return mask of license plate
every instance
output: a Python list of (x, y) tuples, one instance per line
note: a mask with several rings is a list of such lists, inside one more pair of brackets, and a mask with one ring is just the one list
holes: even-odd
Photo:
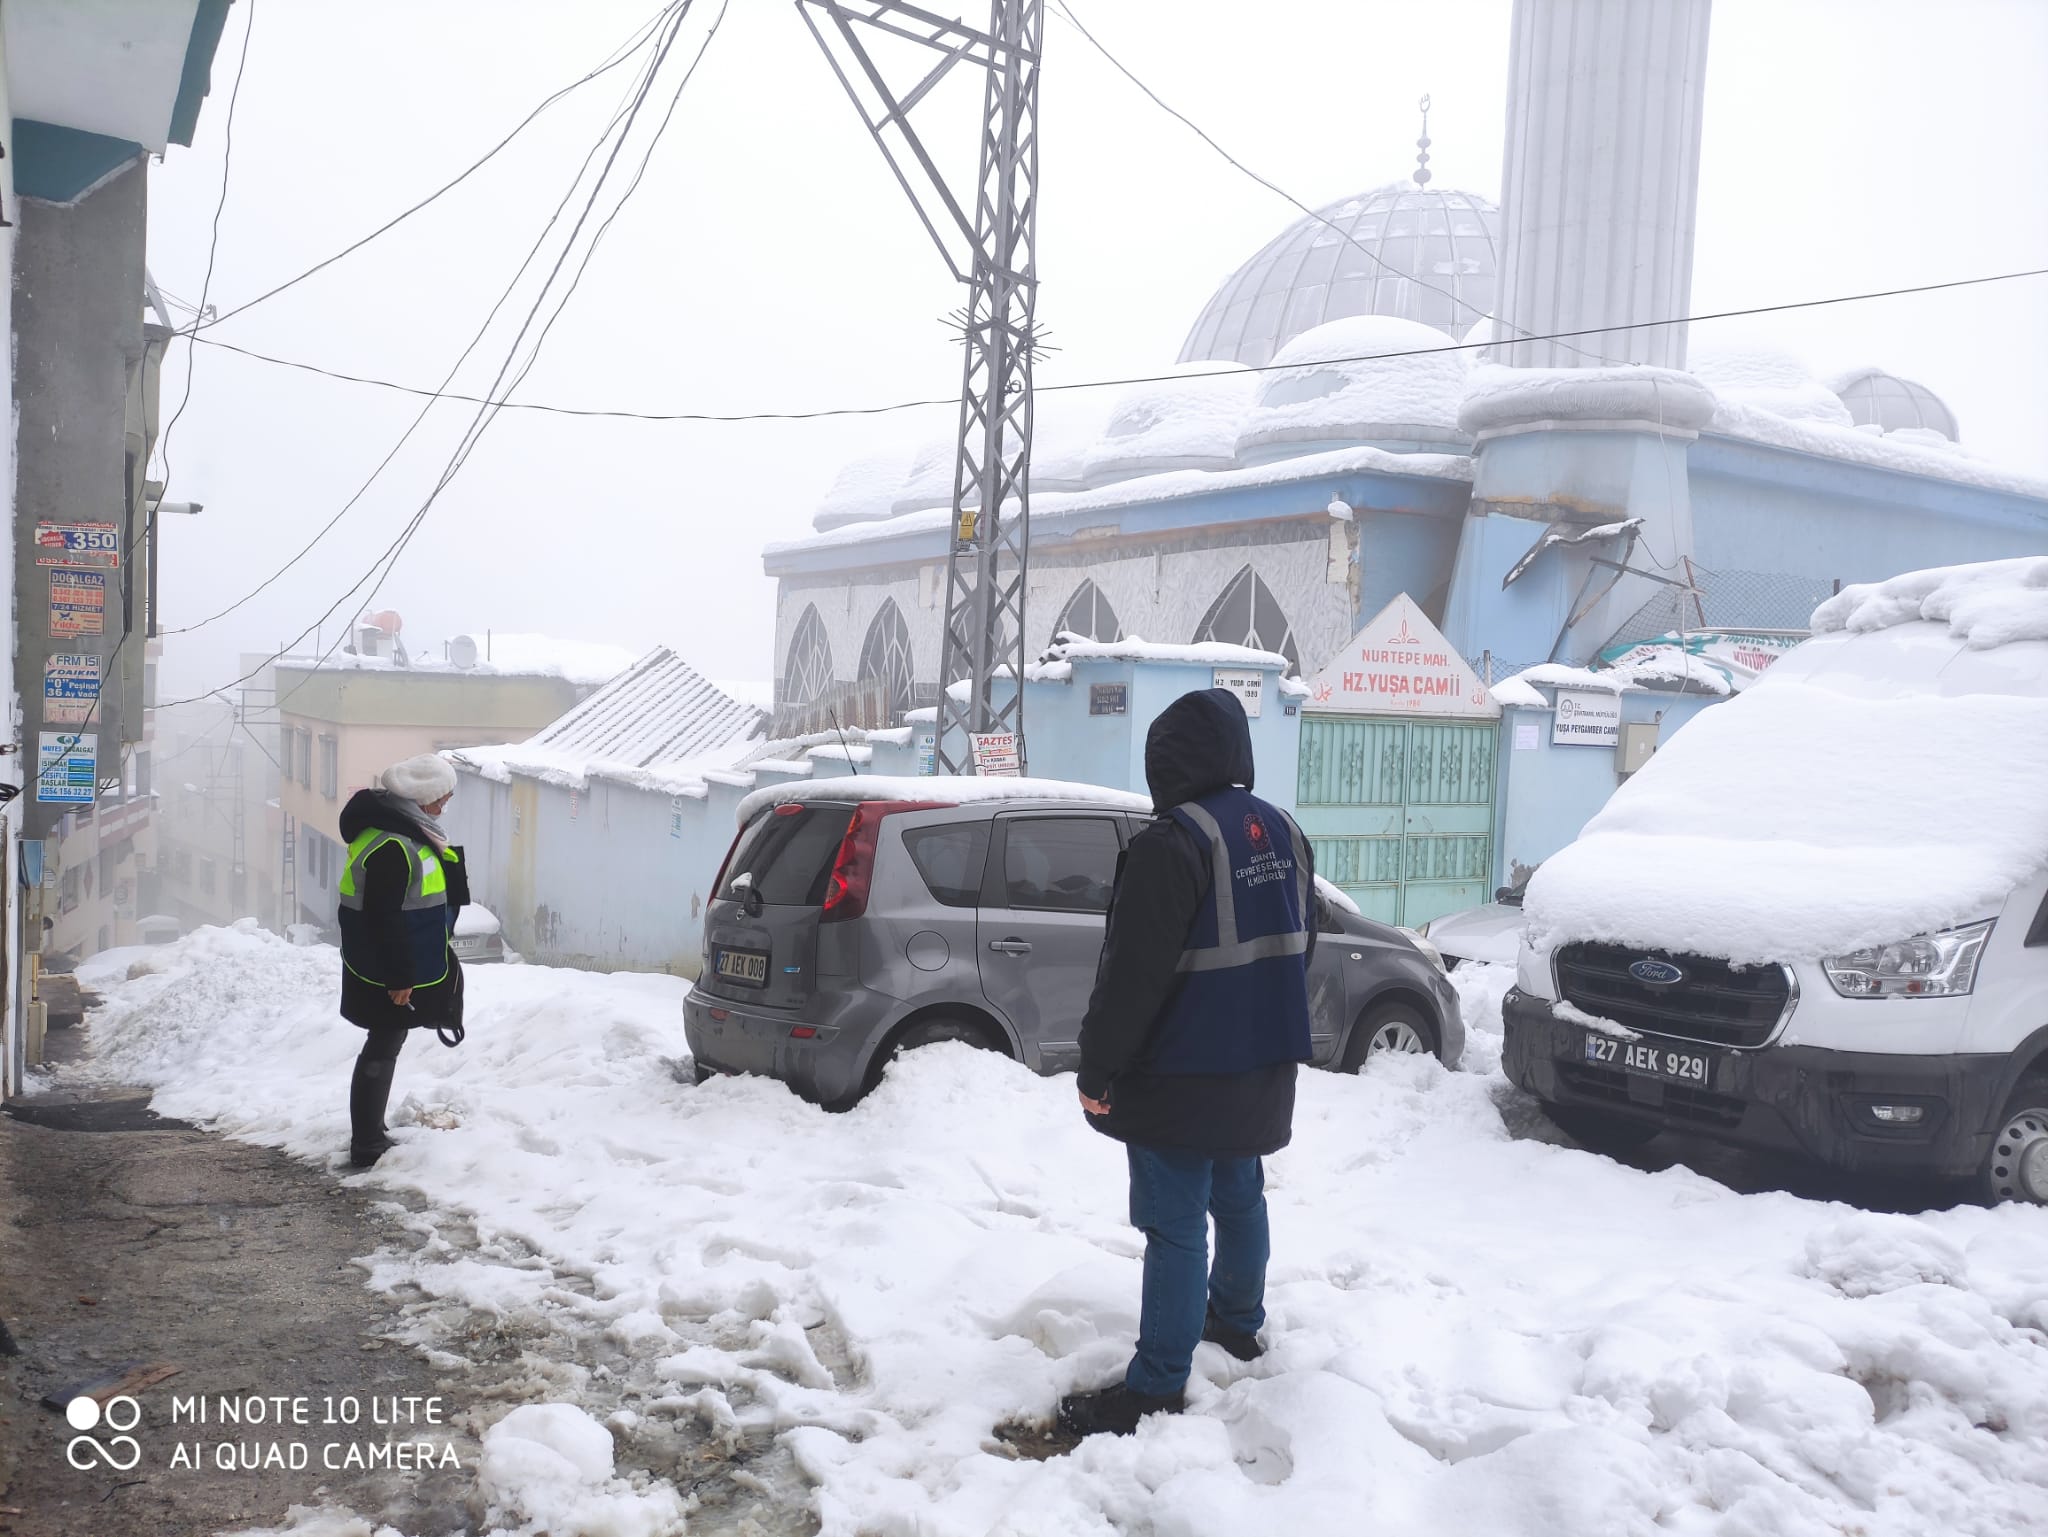
[(1670, 1082), (1708, 1086), (1713, 1080), (1713, 1057), (1701, 1051), (1640, 1041), (1627, 1041), (1605, 1035), (1589, 1034), (1584, 1039), (1584, 1060), (1590, 1064), (1620, 1068), (1626, 1072)]
[(766, 986), (769, 956), (765, 953), (739, 950), (721, 949), (716, 954), (715, 969), (720, 978), (756, 986)]

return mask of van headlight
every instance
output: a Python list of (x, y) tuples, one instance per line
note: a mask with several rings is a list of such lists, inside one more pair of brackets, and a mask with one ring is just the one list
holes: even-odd
[(1855, 951), (1823, 960), (1821, 964), (1835, 992), (1846, 998), (1889, 998), (1950, 997), (1971, 994), (1982, 952), (1996, 920)]

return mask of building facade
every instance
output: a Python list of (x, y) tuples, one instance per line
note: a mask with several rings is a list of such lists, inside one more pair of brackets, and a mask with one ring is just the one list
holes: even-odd
[(1, 372), (0, 484), (14, 547), (10, 593), (14, 664), (5, 679), (10, 750), (0, 776), (10, 795), (0, 823), (0, 894), (0, 1091), (13, 1092), (39, 1050), (36, 952), (45, 935), (87, 948), (121, 940), (138, 915), (148, 868), (149, 557), (157, 496), (147, 470), (157, 434), (157, 373), (170, 328), (144, 323), (147, 158), (192, 142), (230, 0), (150, 0), (124, 5), (81, 5), (69, 0), (10, 0), (0, 8), (0, 306), (13, 362)]
[(355, 791), (372, 786), (386, 766), (417, 754), (521, 739), (558, 718), (601, 683), (603, 677), (564, 674), (560, 669), (522, 671), (487, 663), (409, 662), (390, 656), (350, 654), (325, 659), (282, 659), (276, 666), (275, 704), (281, 775), (276, 863), (280, 904), (291, 922), (332, 929), (345, 850), (338, 814)]

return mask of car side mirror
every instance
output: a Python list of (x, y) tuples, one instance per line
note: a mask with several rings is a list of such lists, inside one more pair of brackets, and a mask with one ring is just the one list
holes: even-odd
[(1495, 903), (1502, 904), (1511, 903), (1516, 895), (1516, 889), (1511, 886), (1502, 886), (1495, 891), (1493, 899)]

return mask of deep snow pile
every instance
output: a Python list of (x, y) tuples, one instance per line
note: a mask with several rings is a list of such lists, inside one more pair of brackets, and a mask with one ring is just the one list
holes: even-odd
[[(367, 1179), (448, 1213), (453, 1241), (386, 1262), (378, 1278), (532, 1326), (606, 1329), (650, 1394), (637, 1410), (777, 1433), (809, 1478), (825, 1534), (1332, 1534), (1859, 1533), (1874, 1537), (2038, 1531), (2048, 1487), (2048, 1217), (2031, 1208), (1880, 1217), (1778, 1195), (1740, 1196), (1684, 1171), (1649, 1176), (1592, 1155), (1507, 1136), (1496, 1028), (1474, 1017), (1474, 1072), (1397, 1058), (1357, 1078), (1304, 1074), (1294, 1146), (1268, 1163), (1275, 1236), (1268, 1357), (1249, 1367), (1202, 1348), (1186, 1414), (1041, 1464), (992, 1453), (990, 1427), (1120, 1371), (1136, 1326), (1140, 1241), (1126, 1223), (1122, 1154), (1080, 1122), (1071, 1085), (961, 1047), (918, 1053), (853, 1113), (828, 1117), (765, 1080), (678, 1081), (680, 982), (495, 966), (471, 972), (469, 1042), (457, 1052), (415, 1042), (398, 1066), (397, 1148)], [(93, 1028), (105, 1072), (158, 1085), (157, 1107), (320, 1160), (337, 1156), (353, 1031), (332, 1019), (336, 958), (255, 933), (205, 930), (152, 955), (158, 973), (114, 984)], [(521, 1414), (490, 1446), (526, 1523), (544, 1509), (558, 1537), (622, 1492), (594, 1436), (563, 1411)], [(1505, 974), (1460, 972), (1469, 1008), (1496, 1006)], [(500, 1239), (538, 1256), (515, 1266), (482, 1257)]]
[(1433, 328), (1395, 317), (1360, 315), (1327, 322), (1295, 337), (1279, 350), (1262, 379), (1254, 406), (1245, 414), (1238, 442), (1240, 453), (1306, 443), (1335, 443), (1414, 439), (1459, 444), (1458, 420), (1470, 360)]

